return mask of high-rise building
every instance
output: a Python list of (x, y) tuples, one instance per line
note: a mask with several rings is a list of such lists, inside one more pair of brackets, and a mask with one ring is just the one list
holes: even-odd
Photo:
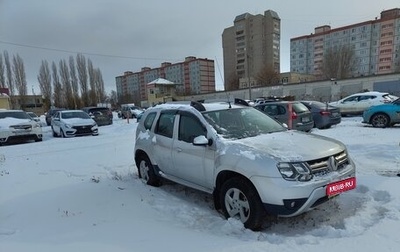
[(353, 51), (353, 60), (350, 71), (350, 77), (365, 76), (369, 75), (391, 73), (400, 71), (400, 8), (381, 11), (380, 18), (376, 18), (372, 20), (333, 29), (328, 25), (321, 26), (315, 28), (314, 34), (292, 38), (290, 42), (290, 66), (291, 72), (295, 72), (315, 75), (320, 79), (329, 78), (323, 70), (324, 62), (324, 55), (330, 50), (339, 48), (345, 46)]
[(237, 16), (234, 20), (234, 25), (223, 30), (222, 38), (223, 53), (224, 67), (224, 84), (225, 90), (233, 90), (239, 88), (239, 79), (244, 78), (249, 81), (241, 82), (247, 85), (254, 81), (254, 77), (262, 70), (267, 67), (278, 73), (280, 72), (280, 19), (277, 13), (271, 10), (266, 10), (264, 14), (252, 15), (247, 13)]
[(140, 104), (141, 101), (147, 101), (147, 84), (158, 78), (164, 78), (176, 84), (176, 93), (182, 95), (201, 94), (215, 92), (215, 73), (214, 62), (213, 60), (198, 58), (191, 56), (185, 58), (185, 61), (173, 64), (169, 62), (165, 62), (161, 64), (161, 67), (156, 68), (144, 67), (138, 72), (127, 71), (121, 76), (116, 76), (116, 87), (118, 99)]

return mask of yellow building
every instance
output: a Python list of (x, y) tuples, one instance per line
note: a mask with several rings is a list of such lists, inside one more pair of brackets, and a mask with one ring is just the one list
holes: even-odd
[(168, 80), (161, 78), (159, 78), (147, 84), (147, 88), (148, 106), (152, 106), (159, 103), (163, 103), (168, 101), (172, 101), (176, 93), (176, 84)]
[(10, 109), (11, 105), (10, 107), (10, 99), (8, 95), (4, 93), (0, 93), (0, 109)]

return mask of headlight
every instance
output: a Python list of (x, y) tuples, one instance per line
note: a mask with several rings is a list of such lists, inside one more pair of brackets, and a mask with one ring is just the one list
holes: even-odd
[(283, 178), (290, 181), (308, 181), (312, 179), (313, 175), (312, 176), (310, 170), (308, 167), (305, 163), (294, 163), (282, 162), (277, 164), (277, 167)]
[(72, 128), (72, 125), (68, 124), (65, 124), (65, 127), (68, 128)]

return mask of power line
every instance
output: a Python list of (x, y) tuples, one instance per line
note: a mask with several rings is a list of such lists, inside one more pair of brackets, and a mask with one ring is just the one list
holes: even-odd
[(0, 44), (5, 44), (22, 47), (29, 48), (39, 49), (41, 50), (54, 51), (67, 53), (80, 54), (96, 56), (114, 58), (134, 59), (137, 60), (158, 60), (156, 61), (163, 60), (178, 60), (176, 59), (155, 58), (136, 57), (130, 56), (113, 55), (109, 54), (94, 53), (84, 52), (73, 51), (62, 49), (51, 48), (47, 47), (43, 47), (31, 45), (17, 43), (0, 40)]

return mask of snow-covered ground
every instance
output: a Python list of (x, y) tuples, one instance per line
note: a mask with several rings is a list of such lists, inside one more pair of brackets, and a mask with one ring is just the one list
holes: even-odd
[(133, 161), (134, 134), (137, 123), (131, 120), (129, 124), (125, 120), (115, 119), (113, 125), (100, 127), (100, 135), (67, 139), (53, 138), (50, 127), (43, 127), (44, 142), (4, 146), (0, 147), (0, 252), (27, 251), (53, 252), (58, 251), (192, 251), (280, 251), (306, 251), (310, 252), (317, 251), (398, 251), (400, 246), (400, 176), (400, 127), (377, 129), (362, 125), (360, 117), (343, 118), (342, 123), (328, 130), (313, 130), (313, 133), (333, 137), (344, 142), (357, 166), (357, 189), (343, 194), (321, 207), (296, 218), (271, 220), (271, 226), (260, 232), (254, 232), (243, 228), (240, 222), (234, 219), (225, 220), (213, 207), (212, 199), (209, 195), (168, 182), (159, 188), (146, 186), (138, 179), (136, 166)]

